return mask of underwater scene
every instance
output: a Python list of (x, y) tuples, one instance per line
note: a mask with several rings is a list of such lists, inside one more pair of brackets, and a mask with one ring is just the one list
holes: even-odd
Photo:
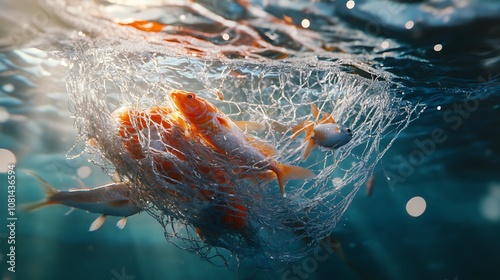
[(500, 279), (500, 2), (493, 0), (199, 0), (97, 0), (83, 1), (69, 0), (23, 1), (3, 0), (0, 4), (0, 258), (1, 280), (39, 280), (227, 279)]

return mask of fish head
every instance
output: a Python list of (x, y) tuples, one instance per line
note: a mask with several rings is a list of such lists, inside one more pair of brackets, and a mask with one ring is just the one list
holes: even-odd
[(191, 92), (180, 90), (173, 90), (170, 95), (180, 113), (192, 124), (196, 126), (203, 125), (210, 123), (213, 117), (213, 113), (218, 111), (216, 107), (206, 100), (202, 98)]
[(349, 127), (339, 124), (339, 126), (342, 136), (342, 140), (338, 143), (342, 144), (339, 147), (346, 144), (351, 141), (351, 140), (353, 137), (353, 133), (351, 129)]
[(178, 109), (181, 113), (185, 117), (192, 122), (199, 121), (205, 117), (206, 117), (209, 107), (209, 103), (204, 99), (200, 97), (193, 93), (180, 90), (174, 90), (169, 94)]
[(352, 139), (353, 135), (351, 129), (343, 125), (336, 123), (327, 123), (323, 124), (319, 124), (314, 127), (313, 139), (315, 143), (321, 146), (328, 148), (338, 148), (348, 143)]

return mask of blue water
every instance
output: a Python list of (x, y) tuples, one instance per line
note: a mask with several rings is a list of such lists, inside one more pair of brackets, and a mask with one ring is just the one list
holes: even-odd
[[(391, 92), (414, 105), (426, 106), (424, 110), (399, 137), (375, 169), (372, 194), (368, 196), (362, 187), (332, 233), (341, 243), (347, 262), (331, 251), (318, 251), (280, 271), (261, 271), (244, 266), (237, 271), (215, 266), (165, 241), (160, 224), (145, 213), (131, 217), (123, 231), (114, 226), (118, 219), (111, 217), (97, 232), (86, 232), (96, 215), (77, 210), (65, 217), (66, 207), (55, 206), (30, 213), (17, 211), (16, 236), (16, 273), (8, 272), (8, 232), (4, 225), (0, 231), (1, 279), (232, 279), (252, 277), (266, 279), (500, 279), (500, 175), (500, 77), (500, 4), (495, 1), (356, 1), (353, 9), (348, 9), (345, 1), (310, 3), (303, 1), (289, 2), (255, 1), (254, 8), (279, 18), (288, 15), (297, 25), (303, 17), (310, 19), (310, 30), (318, 33), (329, 46), (337, 49), (326, 55), (318, 54), (318, 60), (334, 61), (336, 56), (347, 62), (343, 71), (368, 79), (382, 79), (391, 82)], [(47, 9), (46, 5), (7, 1), (1, 4), (0, 101), (0, 148), (11, 151), (16, 157), (17, 205), (42, 199), (42, 194), (35, 180), (24, 173), (23, 169), (33, 170), (61, 189), (76, 187), (78, 180), (91, 187), (108, 182), (110, 177), (83, 156), (68, 160), (79, 151), (72, 148), (77, 139), (68, 105), (65, 80), (68, 73), (73, 42), (84, 35), (90, 37), (100, 23), (97, 18), (87, 17), (98, 12), (84, 9), (81, 13), (85, 20), (69, 19), (66, 11)], [(102, 1), (97, 3), (108, 9), (103, 14), (121, 18), (133, 17), (183, 25), (174, 16), (176, 7), (166, 11), (160, 6), (114, 4)], [(273, 22), (255, 27), (268, 42), (308, 57), (315, 51), (302, 49), (286, 32), (273, 32)], [(230, 1), (200, 1), (202, 6), (228, 19), (241, 20), (249, 16), (245, 7)], [(425, 200), (427, 206), (419, 217), (411, 217), (406, 209), (408, 201), (417, 196)], [(7, 191), (0, 192), (2, 223), (7, 223), (6, 212)], [(206, 18), (188, 26), (198, 30), (214, 28)], [(7, 185), (7, 175), (0, 173), (1, 186)], [(3, 149), (0, 164), (8, 164)], [(276, 58), (276, 53), (265, 53), (267, 57)], [(405, 27), (409, 20), (413, 22), (412, 28)]]

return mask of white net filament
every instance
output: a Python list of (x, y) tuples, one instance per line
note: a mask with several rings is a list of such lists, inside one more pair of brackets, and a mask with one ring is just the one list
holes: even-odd
[[(337, 64), (311, 65), (292, 61), (286, 64), (238, 60), (195, 58), (191, 56), (175, 56), (158, 48), (120, 43), (82, 42), (75, 49), (67, 85), (70, 96), (70, 109), (75, 118), (80, 141), (96, 163), (110, 173), (116, 171), (130, 186), (134, 201), (144, 207), (163, 226), (166, 239), (176, 245), (216, 264), (229, 265), (232, 259), (239, 263), (245, 261), (263, 269), (302, 258), (316, 248), (322, 239), (329, 236), (361, 185), (370, 177), (376, 165), (399, 134), (418, 114), (418, 109), (390, 92), (388, 82), (371, 80), (343, 72)], [(286, 197), (281, 196), (276, 178), (266, 178), (258, 167), (237, 164), (225, 155), (218, 153), (186, 128), (171, 126), (171, 112), (176, 110), (168, 94), (174, 88), (196, 93), (211, 102), (233, 121), (252, 121), (263, 125), (263, 130), (246, 132), (277, 148), (275, 158), (280, 164), (297, 165), (314, 172), (315, 178), (304, 180), (292, 180), (285, 185)], [(314, 120), (310, 107), (312, 102), (323, 112), (331, 113), (336, 121), (351, 128), (354, 134), (350, 143), (334, 151), (316, 147), (304, 162), (303, 155), (306, 144), (302, 135), (292, 140), (292, 127), (304, 120)], [(130, 115), (129, 133), (121, 132), (117, 109)], [(243, 225), (231, 225), (233, 215)]]

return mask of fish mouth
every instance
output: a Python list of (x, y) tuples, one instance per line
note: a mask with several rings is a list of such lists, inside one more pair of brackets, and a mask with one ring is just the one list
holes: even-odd
[(181, 111), (188, 112), (192, 111), (190, 106), (187, 105), (189, 104), (186, 104), (185, 100), (183, 100), (186, 95), (186, 93), (181, 91), (175, 90), (174, 90), (170, 92), (170, 96), (177, 108)]
[(180, 100), (182, 95), (185, 95), (182, 92), (176, 91), (175, 90), (170, 92), (170, 96), (176, 105), (180, 104), (181, 103)]

